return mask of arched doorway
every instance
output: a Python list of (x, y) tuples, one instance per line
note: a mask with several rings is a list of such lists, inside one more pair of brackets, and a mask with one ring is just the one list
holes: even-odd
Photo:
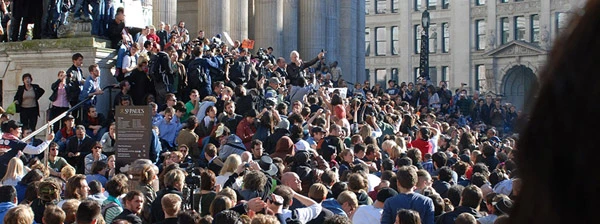
[(527, 108), (524, 108), (525, 101), (531, 98), (530, 94), (534, 93), (538, 86), (538, 82), (537, 77), (531, 69), (523, 65), (518, 65), (509, 69), (506, 73), (503, 80), (503, 90), (505, 102), (511, 103), (516, 106), (517, 110), (527, 111)]

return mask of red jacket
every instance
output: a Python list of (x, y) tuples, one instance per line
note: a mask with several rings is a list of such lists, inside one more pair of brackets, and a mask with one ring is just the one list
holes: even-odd
[(422, 155), (422, 161), (424, 161), (424, 158), (425, 154), (429, 153), (432, 154), (432, 144), (428, 141), (426, 141), (421, 139), (417, 139), (413, 141), (412, 140), (411, 144), (413, 148), (416, 148), (420, 150)]
[(251, 150), (251, 142), (253, 137), (256, 132), (256, 128), (254, 124), (250, 124), (247, 120), (247, 119), (243, 118), (236, 128), (236, 135), (238, 135), (244, 144), (247, 150)]

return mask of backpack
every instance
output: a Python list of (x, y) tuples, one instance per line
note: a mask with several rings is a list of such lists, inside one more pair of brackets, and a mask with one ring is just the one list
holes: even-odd
[[(195, 63), (192, 63), (188, 68), (188, 75), (187, 73), (188, 79), (188, 85), (192, 88), (205, 87), (207, 86), (208, 78), (204, 68), (199, 64)], [(198, 60), (202, 60), (204, 59), (200, 59)]]
[(170, 60), (168, 55), (164, 52), (159, 52), (158, 54), (154, 55), (151, 56), (148, 65), (149, 70), (148, 71), (148, 76), (152, 78), (153, 79), (155, 83), (160, 82), (159, 80), (162, 80), (167, 90), (167, 92), (172, 92), (170, 89), (171, 85), (171, 81), (172, 77), (168, 77), (167, 70), (168, 68), (163, 68), (163, 66), (161, 62), (165, 61), (169, 62)]
[(114, 202), (110, 202), (107, 204), (103, 204), (101, 207), (101, 213), (102, 217), (106, 217), (106, 214), (109, 209), (117, 207), (121, 207), (116, 203)]

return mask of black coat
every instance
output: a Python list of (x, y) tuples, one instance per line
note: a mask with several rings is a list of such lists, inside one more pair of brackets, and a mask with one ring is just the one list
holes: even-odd
[(299, 66), (292, 62), (287, 65), (286, 71), (292, 85), (300, 86), (301, 75), (303, 70), (308, 67), (313, 65), (319, 61), (319, 59), (318, 58), (314, 58), (314, 59), (308, 62), (304, 62)]
[[(34, 91), (35, 92), (36, 104), (35, 108), (37, 113), (36, 115), (39, 116), (39, 103), (38, 101), (41, 96), (45, 93), (45, 90), (38, 85), (36, 84), (31, 84)], [(17, 112), (20, 112), (21, 108), (21, 104), (23, 100), (23, 94), (25, 90), (25, 89), (24, 85), (19, 85), (21, 86), (18, 86), (17, 92), (14, 97), (14, 100), (19, 102), (16, 105)]]
[(80, 86), (82, 85), (81, 82), (86, 80), (83, 74), (83, 70), (81, 70), (81, 79), (78, 78), (77, 73), (79, 72), (78, 68), (74, 65), (73, 65), (66, 71), (68, 87), (67, 92), (68, 100), (71, 102), (75, 102), (79, 101), (79, 95), (81, 91)]
[[(57, 100), (58, 92), (59, 87), (61, 80), (56, 80), (51, 86), (52, 93), (50, 97), (49, 98), (50, 101), (53, 102)], [(71, 92), (69, 91), (72, 87), (73, 84), (71, 82), (67, 81), (65, 84), (65, 91), (67, 95), (67, 101), (68, 101), (73, 97)], [(77, 96), (78, 98), (78, 95)]]
[(78, 138), (75, 136), (71, 136), (73, 137), (69, 138), (66, 150), (65, 157), (68, 152), (76, 153), (79, 152), (81, 153), (81, 158), (84, 158), (87, 154), (91, 153), (92, 148), (95, 144), (95, 142), (91, 137), (87, 136), (84, 138), (81, 145), (78, 144)]

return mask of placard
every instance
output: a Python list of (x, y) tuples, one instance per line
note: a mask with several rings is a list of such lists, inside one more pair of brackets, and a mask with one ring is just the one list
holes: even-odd
[(255, 48), (254, 47), (254, 42), (256, 41), (248, 39), (244, 39), (242, 42), (242, 48), (251, 49)]
[(331, 93), (332, 93), (337, 90), (339, 91), (340, 98), (341, 96), (343, 100), (345, 97), (346, 99), (347, 93), (348, 88), (346, 87), (342, 88), (328, 88), (328, 92)]
[(149, 152), (151, 144), (152, 127), (151, 108), (150, 106), (116, 106), (116, 140), (115, 145), (116, 165), (118, 168), (126, 165), (138, 159), (149, 159)]

